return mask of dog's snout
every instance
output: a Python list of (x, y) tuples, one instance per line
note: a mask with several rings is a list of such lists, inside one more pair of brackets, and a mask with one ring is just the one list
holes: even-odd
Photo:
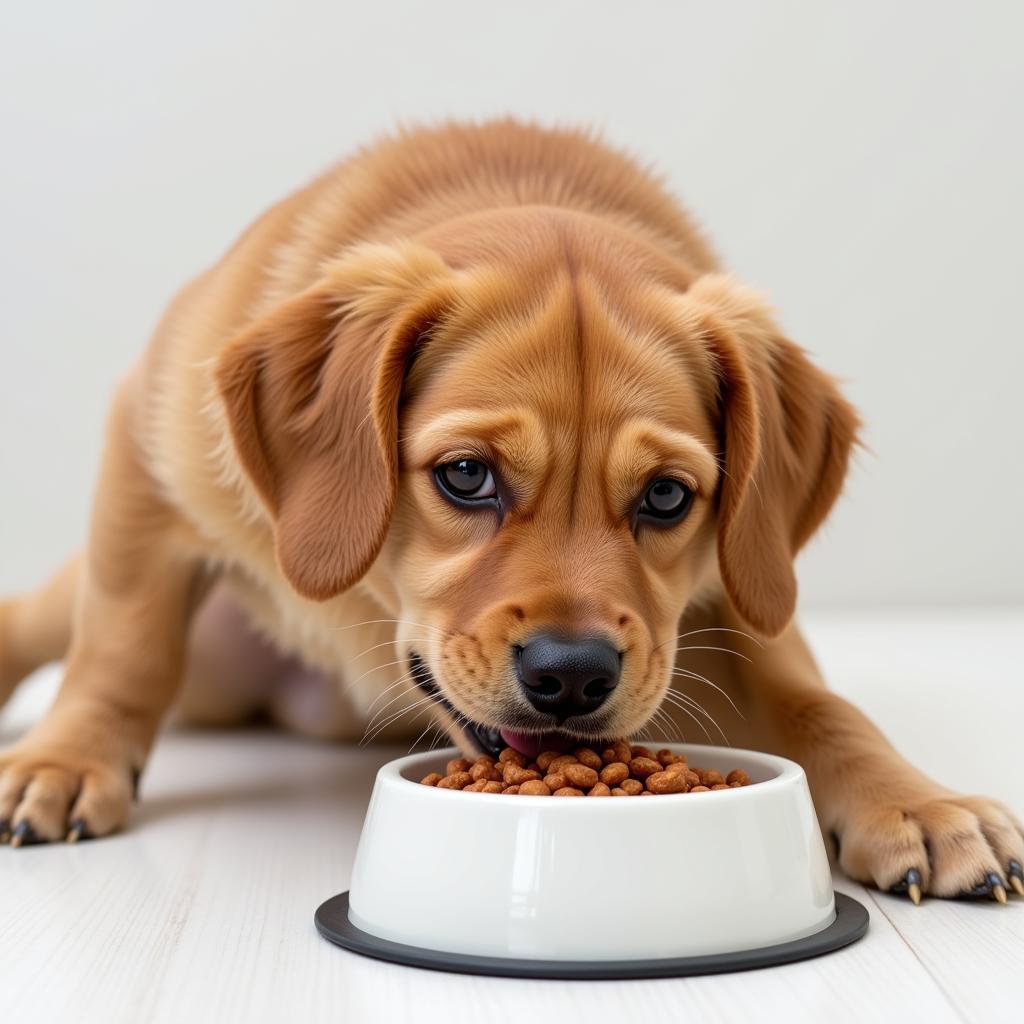
[(573, 715), (582, 715), (597, 710), (616, 686), (620, 676), (620, 654), (611, 643), (602, 638), (570, 639), (550, 634), (538, 634), (516, 650), (519, 678), (528, 699), (537, 710), (554, 715), (560, 722)]

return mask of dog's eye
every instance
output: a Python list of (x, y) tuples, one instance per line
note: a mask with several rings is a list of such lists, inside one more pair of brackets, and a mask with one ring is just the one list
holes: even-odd
[(668, 478), (657, 480), (648, 487), (638, 511), (640, 517), (649, 521), (653, 521), (660, 525), (671, 525), (679, 522), (686, 516), (693, 502), (694, 492), (684, 484)]
[(473, 459), (461, 459), (435, 467), (435, 477), (442, 492), (461, 503), (468, 502), (487, 501), (495, 498), (497, 492), (493, 475), (489, 467), (483, 462)]

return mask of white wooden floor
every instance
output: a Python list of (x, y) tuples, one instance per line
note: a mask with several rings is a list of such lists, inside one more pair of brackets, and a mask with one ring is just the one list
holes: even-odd
[[(143, 799), (126, 834), (100, 842), (12, 850), (0, 846), (0, 1019), (12, 1021), (167, 1022), (318, 1020), (362, 1021), (784, 1021), (788, 1022), (1024, 1021), (1024, 898), (1011, 898), (1010, 904), (925, 902), (920, 908), (837, 878), (837, 887), (865, 902), (871, 912), (870, 934), (854, 947), (813, 961), (736, 975), (646, 982), (536, 982), (464, 977), (398, 967), (351, 955), (320, 940), (312, 925), (312, 912), (321, 900), (345, 888), (376, 764), (402, 751), (334, 747), (253, 731), (229, 733), (169, 733), (160, 743), (143, 782)], [(1023, 611), (814, 616), (805, 624), (835, 688), (859, 701), (906, 753), (935, 775), (966, 789), (991, 792), (1024, 813), (1021, 730), (1024, 726)], [(7, 743), (39, 714), (54, 686), (51, 672), (27, 685), (0, 719), (0, 743)]]

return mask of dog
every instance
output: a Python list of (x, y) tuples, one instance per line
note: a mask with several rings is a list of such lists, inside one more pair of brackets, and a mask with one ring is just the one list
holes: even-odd
[(407, 130), (358, 153), (262, 215), (223, 258), (181, 290), (113, 399), (87, 543), (41, 590), (0, 604), (0, 702), (39, 664), (65, 658), (63, 685), (47, 716), (0, 755), (0, 831), (11, 845), (107, 835), (123, 826), (160, 721), (173, 706), (182, 719), (224, 725), (263, 710), (288, 727), (325, 738), (412, 737), (425, 720), (473, 757), (510, 745), (529, 755), (663, 727), (674, 737), (695, 726), (738, 744), (788, 755), (805, 767), (823, 830), (851, 878), (912, 897), (1024, 893), (1021, 826), (998, 801), (954, 794), (907, 764), (860, 711), (827, 690), (796, 625), (794, 559), (838, 498), (859, 431), (859, 417), (830, 377), (781, 332), (764, 301), (725, 274), (691, 220), (651, 174), (589, 134), (502, 120)]

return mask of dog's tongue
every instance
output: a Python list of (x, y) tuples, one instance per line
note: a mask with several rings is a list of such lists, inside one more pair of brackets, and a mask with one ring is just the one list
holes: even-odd
[(576, 745), (572, 739), (557, 732), (548, 732), (540, 734), (528, 734), (502, 729), (499, 734), (506, 745), (515, 749), (525, 756), (532, 759), (537, 757), (543, 751), (553, 750), (562, 752), (570, 750)]

